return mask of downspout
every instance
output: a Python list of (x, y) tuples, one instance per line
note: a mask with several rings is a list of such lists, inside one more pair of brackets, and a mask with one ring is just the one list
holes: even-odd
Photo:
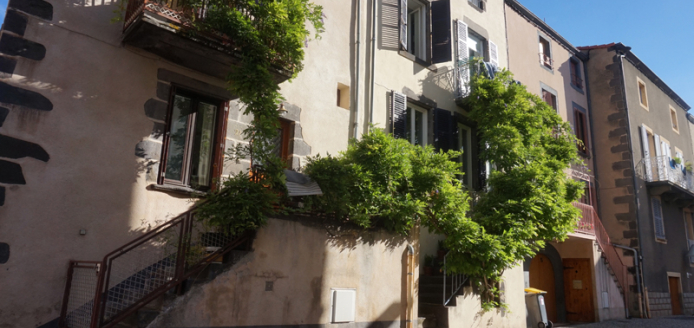
[(414, 316), (413, 318), (414, 310), (414, 301), (413, 299), (414, 279), (415, 266), (414, 261), (414, 247), (408, 243), (407, 248), (407, 304), (406, 327), (409, 328), (413, 328)]
[(369, 110), (370, 114), (369, 121), (369, 131), (371, 128), (371, 124), (373, 124), (374, 101), (375, 85), (375, 70), (376, 42), (375, 38), (376, 34), (376, 0), (372, 0), (372, 27), (371, 48), (372, 52), (371, 57), (371, 76), (370, 99), (370, 106)]
[[(642, 291), (640, 282), (639, 267), (640, 269), (639, 255), (638, 251), (634, 248), (629, 247), (617, 244), (611, 244), (615, 247), (628, 250), (634, 252), (634, 258), (635, 272), (639, 301), (639, 310), (642, 319), (643, 317), (643, 311), (642, 302), (643, 298), (642, 296)], [(628, 307), (626, 304), (625, 307), (627, 318), (629, 317), (628, 312)]]
[(359, 100), (360, 78), (360, 54), (361, 24), (361, 0), (357, 0), (357, 17), (356, 21), (357, 27), (356, 50), (356, 76), (355, 93), (354, 110), (355, 116), (353, 125), (353, 136), (356, 140), (358, 136), (359, 114)]
[[(627, 139), (630, 153), (632, 154), (631, 159), (631, 165), (633, 172), (632, 176), (636, 207), (636, 218), (639, 249), (643, 249), (641, 243), (642, 240), (640, 224), (641, 219), (640, 216), (639, 190), (636, 176), (636, 167), (634, 161), (630, 119), (626, 94), (626, 80), (623, 62), (624, 57), (624, 53), (620, 51), (617, 51), (620, 61), (620, 68), (622, 77), (623, 97), (624, 104), (627, 121)], [(639, 306), (640, 309), (648, 308), (643, 305), (644, 299), (639, 292), (640, 301)], [(635, 275), (642, 275), (643, 273), (640, 267), (635, 267)], [(645, 277), (643, 275), (642, 283), (645, 287)], [(643, 291), (642, 286), (637, 286), (638, 290)], [(646, 316), (650, 318), (650, 313)], [(641, 262), (643, 262), (643, 258), (641, 258)], [(640, 315), (643, 316), (643, 311)]]

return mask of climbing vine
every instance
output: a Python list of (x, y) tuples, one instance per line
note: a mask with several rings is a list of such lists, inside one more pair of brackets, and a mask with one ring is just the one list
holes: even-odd
[(444, 246), (449, 250), (447, 265), (448, 273), (464, 273), (472, 279), (481, 292), (485, 311), (501, 305), (499, 284), (504, 271), (533, 256), (549, 240), (562, 240), (574, 229), (580, 213), (572, 204), (582, 194), (582, 185), (568, 177), (565, 172), (572, 162), (578, 161), (576, 142), (570, 127), (549, 105), (513, 81), (511, 74), (505, 70), (492, 79), (480, 75), (474, 76), (468, 102), (471, 118), (477, 122), (479, 142), (485, 146), (480, 155), (481, 160), (491, 163), (492, 168), (486, 187), (475, 193), (475, 206), (470, 207), (470, 195), (459, 180), (462, 174), (458, 163), (453, 161), (460, 152), (436, 152), (433, 148), (416, 146), (374, 128), (359, 141), (352, 141), (346, 151), (337, 156), (311, 158), (305, 172), (318, 182), (326, 195), (312, 198), (308, 204), (323, 212), (333, 215), (335, 219), (351, 221), (365, 227), (381, 226), (406, 236), (415, 225), (425, 226), (431, 231), (445, 236)]

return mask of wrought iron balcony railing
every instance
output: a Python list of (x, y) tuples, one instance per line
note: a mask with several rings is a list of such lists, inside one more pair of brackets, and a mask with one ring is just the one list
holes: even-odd
[(672, 183), (690, 192), (694, 193), (694, 186), (692, 176), (692, 174), (688, 172), (682, 164), (678, 164), (671, 158), (667, 156), (659, 156), (657, 157), (651, 157), (642, 159), (637, 166), (637, 176), (647, 182), (654, 182), (663, 181)]

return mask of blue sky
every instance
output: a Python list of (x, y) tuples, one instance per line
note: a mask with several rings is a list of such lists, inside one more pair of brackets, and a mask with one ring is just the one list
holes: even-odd
[[(694, 62), (689, 60), (689, 56), (694, 54), (694, 0), (666, 0), (662, 1), (642, 0), (520, 0), (522, 4), (528, 8), (545, 21), (575, 46), (594, 45), (615, 42), (621, 42), (631, 47), (633, 52), (643, 61), (689, 104), (694, 107)], [(0, 21), (3, 21), (8, 0), (0, 0)]]
[(6, 10), (7, 4), (8, 4), (8, 0), (0, 0), (0, 22), (4, 22), (4, 18)]
[(632, 48), (632, 52), (647, 65), (692, 107), (694, 107), (694, 62), (688, 59), (694, 52), (694, 0), (582, 0), (578, 1), (558, 0), (518, 0), (575, 46), (582, 46), (621, 42)]

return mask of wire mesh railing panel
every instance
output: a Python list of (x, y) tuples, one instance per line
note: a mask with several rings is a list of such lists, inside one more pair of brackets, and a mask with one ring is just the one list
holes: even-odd
[(89, 328), (92, 321), (92, 311), (94, 307), (94, 296), (95, 298), (98, 283), (100, 263), (94, 262), (71, 262), (71, 266), (68, 274), (69, 294), (65, 302), (62, 315), (63, 319), (63, 326), (70, 328)]
[(185, 225), (186, 220), (180, 220), (175, 224), (170, 225), (156, 235), (115, 255), (109, 260), (107, 280), (103, 303), (103, 321), (107, 322), (128, 309), (149, 295), (171, 282), (176, 277), (178, 254), (181, 243), (182, 231)]
[(227, 232), (220, 228), (211, 226), (196, 219), (193, 213), (190, 231), (186, 235), (188, 246), (185, 254), (185, 267), (186, 271), (193, 269), (197, 266), (216, 260), (220, 252), (235, 240), (237, 236)]
[(577, 232), (594, 235), (595, 233), (595, 226), (594, 222), (597, 216), (593, 207), (593, 206), (584, 203), (574, 202), (573, 205), (581, 211), (581, 217), (577, 223), (575, 230)]

